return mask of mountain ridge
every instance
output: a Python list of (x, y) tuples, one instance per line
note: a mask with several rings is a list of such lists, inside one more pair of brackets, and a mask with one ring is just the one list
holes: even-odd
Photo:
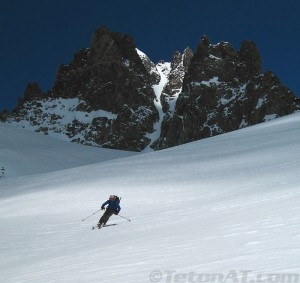
[(91, 47), (82, 49), (74, 55), (73, 61), (69, 64), (60, 66), (53, 88), (46, 93), (42, 93), (37, 83), (29, 84), (18, 106), (12, 113), (1, 113), (0, 117), (2, 121), (82, 144), (134, 151), (157, 150), (174, 146), (231, 131), (290, 114), (300, 109), (300, 102), (287, 87), (283, 86), (278, 78), (271, 72), (261, 74), (261, 59), (255, 43), (247, 40), (242, 43), (240, 50), (235, 50), (227, 41), (212, 45), (207, 36), (203, 36), (195, 52), (188, 48), (181, 53), (176, 50), (170, 63), (162, 61), (155, 65), (147, 55), (137, 49), (131, 36), (113, 32), (104, 27), (97, 29), (93, 37)]

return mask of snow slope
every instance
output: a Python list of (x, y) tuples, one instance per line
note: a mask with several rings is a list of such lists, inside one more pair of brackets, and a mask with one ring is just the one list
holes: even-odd
[(0, 176), (13, 177), (43, 173), (48, 172), (95, 163), (111, 159), (130, 156), (136, 154), (135, 153), (117, 150), (105, 149), (85, 146), (63, 141), (36, 133), (3, 123), (0, 123)]
[(168, 76), (170, 72), (171, 64), (172, 63), (166, 62), (159, 62), (156, 66), (158, 72), (160, 76), (160, 82), (156, 85), (153, 86), (154, 94), (155, 92), (156, 99), (154, 99), (154, 104), (159, 114), (159, 121), (155, 122), (154, 129), (153, 133), (147, 135), (147, 136), (151, 141), (148, 146), (144, 149), (144, 153), (152, 151), (151, 146), (159, 137), (161, 132), (161, 126), (164, 119), (165, 114), (162, 109), (161, 100), (161, 96), (163, 89), (168, 82)]
[[(292, 115), (245, 129), (158, 152), (154, 152), (40, 175), (0, 180), (0, 282), (133, 282), (232, 282), (236, 283), (273, 282), (267, 275), (272, 273), (281, 274), (293, 273), (299, 276), (300, 248), (300, 179), (299, 171), (300, 160), (300, 112)], [(123, 197), (121, 215), (131, 218), (131, 222), (114, 215), (109, 222), (117, 225), (91, 231), (91, 225), (96, 223), (102, 213), (98, 213), (85, 221), (80, 220), (96, 211), (112, 192)], [(213, 280), (212, 274), (217, 274), (228, 280)], [(270, 280), (259, 281), (256, 276), (264, 277)], [(247, 280), (241, 280), (241, 274), (247, 274)]]
[[(46, 132), (51, 136), (66, 141), (81, 143), (88, 145), (99, 146), (93, 139), (86, 137), (98, 134), (94, 131), (92, 123), (95, 118), (106, 118), (109, 120), (113, 120), (117, 119), (117, 115), (107, 111), (101, 110), (86, 112), (77, 109), (79, 105), (84, 106), (85, 102), (77, 98), (44, 98), (36, 104), (31, 101), (24, 102), (24, 111), (20, 111), (23, 113), (20, 117), (7, 119), (6, 123), (33, 131)], [(83, 124), (86, 126), (80, 129), (78, 127), (76, 132), (70, 131), (69, 127), (73, 124), (74, 120), (76, 125)]]

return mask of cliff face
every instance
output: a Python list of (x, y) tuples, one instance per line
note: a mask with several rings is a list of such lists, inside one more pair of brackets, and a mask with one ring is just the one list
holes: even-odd
[(61, 65), (53, 88), (46, 93), (42, 93), (37, 83), (29, 84), (17, 108), (11, 113), (0, 113), (0, 120), (67, 140), (84, 144), (127, 150), (141, 151), (151, 148), (157, 150), (235, 130), (292, 113), (300, 109), (300, 103), (288, 88), (282, 85), (279, 79), (270, 72), (261, 73), (261, 61), (259, 53), (254, 43), (249, 41), (243, 41), (240, 50), (234, 50), (229, 43), (222, 42), (213, 46), (205, 35), (194, 53), (188, 47), (183, 53), (175, 52), (171, 63), (160, 62), (156, 65), (143, 53), (137, 49), (131, 36), (111, 32), (104, 28), (100, 28), (94, 34), (91, 48), (83, 49), (76, 53), (72, 62), (68, 65)]
[(173, 114), (165, 117), (162, 127), (163, 131), (159, 140), (159, 148), (165, 148), (235, 130), (289, 114), (299, 109), (299, 101), (288, 88), (282, 85), (279, 79), (270, 72), (261, 74), (261, 61), (258, 50), (253, 42), (244, 41), (239, 51), (234, 50), (229, 43), (222, 42), (216, 45), (211, 45), (207, 37), (203, 37), (189, 65), (188, 70), (185, 74), (181, 91), (177, 100), (176, 107)]
[(149, 74), (137, 53), (133, 39), (129, 36), (110, 32), (104, 28), (99, 28), (94, 35), (91, 48), (81, 50), (75, 54), (72, 62), (68, 65), (61, 65), (59, 69), (54, 87), (42, 99), (33, 94), (27, 94), (32, 88), (28, 87), (23, 101), (9, 121), (22, 123), (26, 126), (34, 126), (35, 130), (54, 135), (63, 136), (67, 139), (85, 144), (99, 145), (105, 147), (138, 151), (143, 150), (150, 141), (145, 135), (154, 131), (153, 125), (158, 119), (158, 113), (153, 102), (155, 96), (152, 87), (153, 79)]

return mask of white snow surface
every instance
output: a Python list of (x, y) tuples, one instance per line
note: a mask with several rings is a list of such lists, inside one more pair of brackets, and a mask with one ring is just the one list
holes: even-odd
[[(48, 129), (48, 133), (49, 135), (65, 141), (71, 141), (77, 138), (80, 140), (85, 140), (84, 133), (80, 133), (75, 136), (71, 138), (65, 134), (66, 126), (76, 120), (83, 123), (91, 124), (94, 118), (102, 117), (106, 117), (108, 119), (117, 119), (117, 115), (107, 111), (101, 110), (93, 111), (89, 112), (81, 111), (76, 110), (78, 105), (86, 103), (78, 98), (70, 98), (66, 99), (62, 98), (44, 99), (39, 102), (40, 106), (40, 112), (44, 114), (37, 118), (36, 111), (35, 107), (30, 107), (27, 114), (27, 118), (24, 118), (17, 122), (13, 120), (8, 120), (8, 123), (12, 125), (28, 129), (28, 130), (35, 131), (43, 127)], [(37, 119), (36, 123), (32, 123), (31, 118)], [(52, 120), (55, 115), (55, 124)], [(24, 106), (27, 107), (27, 101)], [(90, 142), (94, 145), (97, 146), (97, 145)]]
[[(257, 274), (286, 273), (299, 274), (300, 250), (300, 112), (289, 116), (237, 131), (158, 152), (153, 152), (39, 175), (0, 179), (0, 282), (108, 282), (112, 283), (167, 282), (212, 282), (198, 280), (201, 274), (224, 274), (228, 282), (241, 283), (228, 275), (236, 272), (240, 276), (242, 270), (248, 270), (250, 280), (242, 283), (254, 283)], [(97, 213), (84, 221), (81, 220), (97, 211), (110, 194), (122, 195), (120, 215), (130, 218), (131, 222), (118, 216), (112, 216), (108, 223), (117, 225), (91, 231), (91, 226), (96, 224), (102, 213)], [(27, 159), (28, 164), (35, 163), (28, 154)], [(26, 146), (20, 145), (19, 151), (26, 150)]]
[(162, 109), (161, 100), (161, 96), (163, 89), (168, 82), (168, 78), (171, 68), (171, 63), (167, 62), (161, 62), (156, 65), (156, 67), (158, 72), (160, 76), (160, 81), (157, 85), (153, 85), (153, 89), (156, 97), (154, 100), (154, 104), (159, 114), (159, 121), (154, 124), (154, 129), (153, 133), (149, 133), (147, 136), (151, 141), (148, 146), (148, 147), (145, 148), (143, 152), (148, 152), (153, 151), (150, 146), (154, 142), (159, 138), (161, 131), (161, 127), (165, 114)]
[(130, 156), (137, 154), (132, 152), (100, 148), (99, 147), (85, 146), (64, 141), (27, 130), (14, 126), (8, 124), (0, 123), (0, 171), (2, 167), (5, 169), (5, 177), (18, 177), (26, 175), (34, 175), (64, 169), (96, 163), (112, 159)]

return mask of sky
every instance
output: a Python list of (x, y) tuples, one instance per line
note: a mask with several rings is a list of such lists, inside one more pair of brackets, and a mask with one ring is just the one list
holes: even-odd
[(240, 0), (218, 0), (212, 1), (190, 0), (127, 0), (112, 0), (108, 1), (96, 0), (2, 0), (0, 4), (0, 34), (1, 38), (0, 49), (0, 111), (6, 109), (10, 111), (17, 106), (18, 97), (23, 97), (24, 91), (29, 82), (38, 82), (42, 90), (46, 91), (52, 88), (59, 66), (70, 63), (75, 52), (82, 48), (90, 47), (92, 35), (97, 28), (104, 25), (113, 31), (131, 35), (134, 39), (137, 47), (148, 55), (152, 61), (156, 63), (160, 60), (170, 61), (175, 50), (182, 51), (188, 46), (195, 50), (202, 36), (207, 35), (212, 43), (217, 43), (222, 40), (230, 42), (235, 49), (239, 49), (243, 40), (247, 39), (255, 42), (261, 55), (263, 66), (263, 72), (270, 70), (287, 86), (298, 96), (300, 96), (300, 82), (298, 76), (300, 36), (300, 19), (299, 15), (300, 5), (299, 0), (276, 0), (254, 0), (250, 1)]

